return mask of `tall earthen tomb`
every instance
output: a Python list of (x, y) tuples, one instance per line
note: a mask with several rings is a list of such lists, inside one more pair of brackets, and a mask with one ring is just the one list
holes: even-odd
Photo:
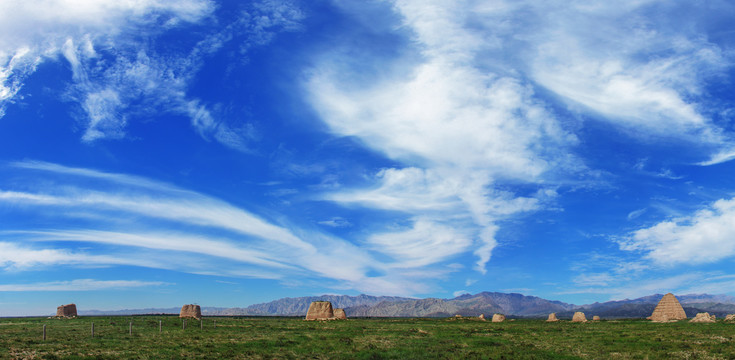
[(57, 307), (57, 311), (56, 316), (59, 317), (63, 317), (68, 318), (77, 316), (77, 310), (76, 305), (72, 303), (73, 304), (62, 305)]
[(344, 309), (340, 308), (334, 308), (334, 318), (338, 320), (346, 320), (347, 318)]
[(310, 304), (305, 320), (333, 320), (346, 319), (346, 315), (343, 309), (333, 309), (331, 302), (327, 301), (315, 301)]
[(654, 310), (651, 316), (647, 318), (655, 322), (663, 322), (681, 320), (687, 318), (684, 309), (676, 298), (672, 293), (668, 293), (663, 296)]
[(180, 312), (180, 318), (190, 318), (201, 319), (202, 315), (201, 314), (201, 309), (199, 305), (191, 304), (186, 304), (188, 305), (183, 305)]
[(575, 312), (572, 319), (572, 322), (587, 322), (587, 320), (585, 314), (582, 312)]
[(556, 317), (556, 313), (550, 313), (547, 320), (545, 321), (550, 322), (555, 322), (560, 320)]
[(328, 320), (334, 317), (334, 313), (333, 308), (331, 302), (327, 301), (315, 301), (310, 304), (305, 320)]

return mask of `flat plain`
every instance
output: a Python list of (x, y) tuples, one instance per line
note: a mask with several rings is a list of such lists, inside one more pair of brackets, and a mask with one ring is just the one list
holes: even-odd
[[(147, 359), (330, 359), (430, 359), (434, 358), (507, 359), (735, 359), (735, 324), (720, 321), (712, 324), (678, 323), (654, 323), (644, 320), (617, 320), (581, 323), (565, 321), (550, 323), (540, 320), (520, 320), (495, 323), (468, 318), (433, 319), (359, 318), (342, 321), (305, 321), (300, 318), (256, 317), (205, 317), (202, 322), (190, 319), (183, 330), (182, 320), (174, 316), (118, 316), (114, 317), (83, 317), (72, 319), (34, 318), (0, 318), (0, 359), (113, 359), (124, 358)], [(43, 340), (43, 325), (46, 325), (46, 340)]]

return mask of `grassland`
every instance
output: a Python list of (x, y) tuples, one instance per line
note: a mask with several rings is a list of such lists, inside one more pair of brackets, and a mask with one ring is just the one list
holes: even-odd
[[(319, 358), (394, 359), (467, 358), (514, 359), (735, 359), (735, 324), (720, 322), (713, 324), (675, 323), (659, 324), (638, 320), (589, 322), (584, 324), (567, 322), (549, 323), (539, 320), (523, 320), (495, 323), (466, 319), (352, 319), (347, 321), (309, 322), (294, 318), (273, 318), (229, 317), (205, 318), (201, 329), (198, 321), (189, 320), (186, 329), (182, 329), (182, 320), (172, 316), (136, 316), (132, 317), (83, 317), (75, 319), (15, 318), (0, 319), (0, 359), (111, 359), (116, 358), (159, 359), (258, 359)], [(47, 340), (42, 340), (42, 327), (47, 324)], [(92, 322), (95, 327), (95, 337), (91, 336)], [(159, 321), (162, 321), (162, 330), (159, 334)], [(130, 336), (130, 320), (134, 324)]]

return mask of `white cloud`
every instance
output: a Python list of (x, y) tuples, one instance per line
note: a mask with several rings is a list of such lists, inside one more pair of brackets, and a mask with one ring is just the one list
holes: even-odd
[(638, 209), (630, 212), (627, 216), (628, 221), (629, 220), (632, 220), (637, 218), (644, 214), (647, 210), (646, 208), (641, 208), (643, 209)]
[(697, 22), (707, 18), (707, 12), (733, 12), (731, 5), (720, 3), (709, 8), (662, 1), (638, 1), (632, 0), (613, 3), (576, 1), (568, 2), (526, 2), (522, 10), (532, 12), (541, 23), (530, 27), (529, 32), (516, 36), (524, 41), (516, 44), (527, 75), (540, 85), (565, 99), (579, 111), (595, 114), (595, 118), (612, 124), (643, 141), (651, 141), (676, 139), (706, 149), (713, 158), (702, 163), (715, 163), (729, 159), (721, 152), (732, 147), (732, 139), (709, 116), (716, 107), (708, 102), (707, 87), (712, 79), (730, 70), (733, 56), (727, 50), (710, 41), (701, 24)]
[[(75, 80), (87, 80), (81, 60), (78, 56), (95, 57), (94, 42), (104, 42), (111, 46), (116, 36), (127, 31), (164, 20), (171, 24), (180, 21), (195, 22), (210, 14), (213, 9), (212, 2), (205, 0), (189, 0), (179, 1), (157, 0), (127, 1), (103, 0), (84, 1), (66, 0), (48, 0), (32, 2), (12, 0), (0, 2), (0, 77), (0, 116), (6, 105), (16, 94), (22, 86), (24, 80), (33, 73), (40, 62), (63, 54), (73, 67)], [(79, 49), (75, 49), (75, 44), (80, 44)]]
[[(419, 271), (407, 270), (395, 274), (388, 271), (398, 265), (393, 261), (381, 261), (375, 255), (383, 251), (362, 248), (342, 239), (292, 226), (278, 225), (226, 202), (167, 184), (129, 175), (109, 173), (40, 162), (27, 161), (10, 164), (14, 170), (22, 170), (13, 176), (24, 178), (23, 187), (26, 191), (0, 190), (0, 207), (11, 203), (18, 212), (31, 211), (47, 220), (48, 229), (4, 229), (0, 234), (7, 243), (0, 243), (0, 265), (7, 270), (21, 271), (54, 266), (104, 266), (127, 265), (174, 270), (198, 274), (284, 280), (292, 279), (319, 279), (334, 288), (347, 288), (373, 293), (408, 295), (429, 290), (428, 281), (447, 274), (447, 270), (423, 268)], [(451, 228), (428, 223), (430, 229), (451, 237)], [(421, 234), (408, 232), (398, 236), (409, 235), (418, 242)], [(386, 275), (367, 276), (372, 272)], [(468, 241), (461, 237), (456, 241)]]
[(308, 85), (317, 109), (334, 132), (340, 135), (358, 136), (371, 146), (398, 160), (450, 170), (482, 169), (492, 176), (516, 179), (533, 179), (554, 166), (565, 166), (565, 159), (552, 156), (559, 147), (574, 143), (574, 137), (561, 129), (541, 104), (535, 102), (531, 91), (514, 79), (485, 74), (471, 67), (442, 58), (430, 63), (418, 65), (411, 77), (369, 86), (367, 90), (353, 91), (339, 88), (338, 74), (326, 68), (315, 74)]
[(347, 220), (341, 217), (335, 217), (331, 219), (318, 222), (318, 224), (336, 228), (349, 227), (353, 225)]
[(125, 289), (142, 287), (165, 286), (174, 285), (170, 283), (153, 281), (125, 280), (105, 280), (83, 279), (75, 279), (77, 280), (22, 284), (0, 284), (0, 292), (15, 292), (42, 291), (46, 292), (51, 291), (91, 291), (109, 289)]
[(397, 268), (412, 267), (421, 267), (445, 260), (465, 251), (472, 245), (472, 240), (466, 235), (447, 226), (420, 219), (414, 223), (412, 228), (403, 231), (373, 234), (367, 240), (366, 245), (374, 250), (392, 257), (396, 262), (390, 265)]
[[(478, 257), (477, 270), (482, 272), (495, 246), (496, 221), (509, 215), (538, 208), (539, 198), (548, 198), (543, 191), (528, 197), (495, 189), (498, 180), (535, 184), (556, 172), (575, 172), (583, 168), (567, 149), (578, 141), (559, 124), (543, 102), (536, 98), (530, 85), (518, 77), (485, 70), (477, 60), (482, 52), (497, 46), (493, 37), (486, 37), (467, 27), (467, 21), (476, 14), (468, 2), (454, 3), (415, 1), (398, 1), (393, 4), (423, 57), (408, 70), (380, 78), (372, 83), (356, 82), (339, 51), (325, 55), (323, 63), (314, 69), (306, 85), (315, 108), (334, 133), (343, 136), (356, 136), (369, 146), (406, 165), (405, 167), (385, 169), (375, 175), (377, 186), (367, 189), (346, 190), (324, 196), (328, 199), (346, 204), (353, 203), (378, 209), (402, 211), (412, 219), (439, 219), (472, 232), (460, 236), (445, 236), (432, 239), (449, 255), (472, 250)], [(423, 265), (441, 261), (446, 257), (433, 257), (420, 246), (412, 246), (411, 236), (399, 236), (395, 242), (406, 241), (406, 247), (396, 252)], [(401, 59), (402, 66), (411, 61)], [(416, 221), (414, 228), (424, 226)]]
[(735, 255), (735, 203), (735, 199), (721, 199), (689, 216), (663, 221), (652, 226), (635, 231), (628, 237), (620, 241), (620, 248), (624, 250), (642, 252), (646, 258), (657, 264), (667, 265), (712, 263)]
[(220, 50), (228, 42), (240, 42), (241, 53), (255, 46), (267, 45), (279, 32), (298, 30), (303, 16), (297, 5), (289, 2), (266, 0), (247, 4), (237, 18), (218, 32), (204, 36), (202, 40), (188, 48), (175, 50), (171, 53), (160, 53), (139, 39), (142, 33), (152, 38), (170, 28), (204, 22), (213, 14), (215, 4), (208, 0), (194, 0), (174, 1), (164, 0), (120, 1), (99, 0), (83, 2), (68, 0), (47, 0), (40, 2), (7, 1), (0, 5), (0, 66), (0, 117), (22, 86), (24, 80), (33, 73), (39, 63), (62, 56), (71, 66), (74, 84), (67, 95), (68, 99), (78, 103), (84, 115), (78, 118), (84, 129), (82, 140), (88, 142), (126, 137), (127, 124), (137, 118), (147, 118), (154, 114), (166, 112), (189, 117), (193, 128), (205, 139), (211, 139), (235, 150), (251, 152), (250, 143), (259, 137), (249, 120), (218, 113), (214, 110), (220, 104), (206, 104), (200, 99), (187, 96), (188, 86), (207, 56)]
[(278, 261), (274, 254), (270, 254), (257, 250), (248, 248), (242, 245), (238, 246), (230, 242), (210, 237), (188, 235), (179, 233), (130, 233), (90, 230), (58, 230), (56, 231), (30, 231), (21, 233), (27, 240), (40, 241), (63, 241), (88, 242), (164, 250), (191, 252), (196, 254), (213, 256), (261, 266), (284, 269), (291, 267)]
[(247, 235), (252, 235), (284, 244), (307, 251), (314, 251), (314, 248), (286, 230), (268, 223), (247, 212), (215, 199), (203, 197), (177, 198), (170, 198), (166, 196), (154, 198), (144, 194), (126, 193), (115, 194), (78, 190), (71, 196), (51, 196), (43, 194), (36, 194), (12, 192), (0, 192), (0, 200), (17, 202), (35, 205), (53, 205), (112, 211), (118, 211), (141, 214), (147, 217), (166, 219), (186, 222), (202, 226), (219, 227)]
[[(390, 2), (401, 23), (387, 31), (399, 28), (415, 51), (386, 63), (382, 56), (360, 58), (361, 63), (380, 62), (380, 70), (365, 76), (363, 67), (355, 67), (349, 51), (338, 49), (324, 53), (316, 66), (307, 73), (306, 91), (314, 107), (334, 135), (358, 137), (367, 146), (402, 164), (376, 173), (373, 184), (360, 189), (343, 189), (324, 196), (331, 201), (405, 213), (407, 219), (459, 218), (456, 226), (473, 231), (473, 249), (478, 258), (476, 269), (482, 272), (498, 242), (495, 237), (498, 220), (526, 211), (542, 208), (552, 185), (588, 170), (572, 152), (578, 141), (573, 132), (577, 126), (555, 112), (542, 98), (554, 103), (563, 98), (571, 110), (611, 124), (642, 141), (673, 139), (695, 145), (705, 154), (717, 154), (707, 164), (731, 159), (731, 139), (708, 117), (707, 88), (709, 80), (726, 72), (733, 62), (730, 54), (697, 30), (696, 18), (682, 17), (673, 22), (661, 12), (709, 11), (663, 1), (624, 1), (613, 4), (600, 1), (458, 1), (453, 2), (400, 0)], [(539, 192), (533, 195), (518, 194), (508, 190), (519, 184), (535, 186)], [(681, 178), (666, 168), (654, 175), (672, 179)], [(359, 11), (363, 6), (338, 3), (349, 10)], [(376, 32), (380, 26), (364, 25)], [(456, 251), (469, 251), (463, 244)], [(631, 213), (632, 219), (642, 213)]]
[(0, 268), (12, 271), (18, 271), (40, 266), (69, 265), (120, 265), (149, 266), (154, 263), (133, 259), (128, 259), (117, 256), (103, 256), (74, 252), (64, 249), (37, 249), (19, 245), (9, 242), (0, 242)]

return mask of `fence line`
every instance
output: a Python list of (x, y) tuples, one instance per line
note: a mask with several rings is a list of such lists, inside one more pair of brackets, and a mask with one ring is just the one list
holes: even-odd
[[(80, 324), (77, 324), (68, 322), (66, 323), (42, 324), (42, 338), (45, 342), (48, 338), (48, 332), (54, 328), (57, 330), (57, 335), (61, 330), (61, 333), (66, 333), (65, 329), (76, 329), (74, 331), (78, 331)], [(90, 322), (90, 326), (89, 330), (92, 338), (98, 335), (104, 337), (105, 329), (114, 328), (120, 329), (112, 322), (109, 323), (113, 326), (108, 327), (103, 324), (100, 329), (95, 325), (95, 322)], [(133, 320), (130, 320), (128, 324), (128, 335), (133, 335)], [(163, 326), (163, 320), (159, 319), (158, 325), (159, 329), (159, 334), (162, 334)], [(188, 319), (182, 319), (182, 330), (186, 330)], [(200, 319), (200, 330), (204, 331), (204, 318)], [(212, 328), (217, 329), (217, 323), (216, 319), (212, 319)], [(98, 332), (101, 328), (103, 335), (99, 335)], [(147, 328), (144, 325), (143, 329)]]

